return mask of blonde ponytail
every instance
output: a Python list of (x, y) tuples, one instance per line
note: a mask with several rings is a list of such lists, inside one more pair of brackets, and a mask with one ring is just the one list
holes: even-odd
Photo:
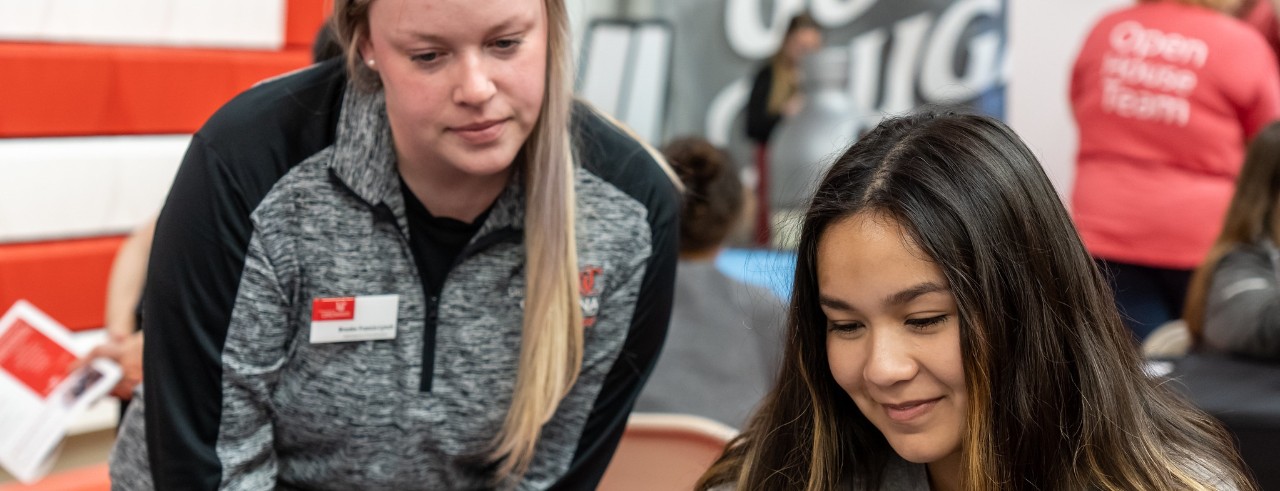
[(573, 149), (569, 132), (572, 100), (568, 18), (562, 0), (546, 0), (548, 27), (548, 48), (545, 95), (539, 120), (525, 147), (526, 164), (525, 183), (527, 204), (525, 222), (526, 262), (526, 297), (519, 367), (511, 405), (501, 431), (496, 437), (492, 457), (499, 462), (498, 479), (522, 475), (530, 466), (543, 425), (555, 414), (560, 402), (576, 382), (582, 364), (584, 337), (579, 295), (575, 229), (575, 186)]

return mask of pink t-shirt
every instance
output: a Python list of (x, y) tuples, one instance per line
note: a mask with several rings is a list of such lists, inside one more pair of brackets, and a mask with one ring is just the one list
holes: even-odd
[(1109, 14), (1097, 23), (1085, 42), (1073, 68), (1070, 96), (1080, 136), (1076, 180), (1072, 198), (1073, 215), (1085, 243), (1092, 255), (1115, 261), (1159, 267), (1189, 269), (1199, 264), (1219, 232), (1248, 140), (1263, 126), (1280, 115), (1280, 75), (1274, 55), (1260, 34), (1240, 21), (1208, 9), (1168, 3), (1144, 3)]
[(1261, 34), (1270, 47), (1273, 53), (1280, 56), (1280, 19), (1277, 19), (1277, 14), (1272, 0), (1256, 0), (1248, 10), (1240, 13), (1239, 18), (1251, 26)]

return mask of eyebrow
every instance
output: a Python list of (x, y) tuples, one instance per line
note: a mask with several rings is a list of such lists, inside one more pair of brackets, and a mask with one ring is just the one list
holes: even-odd
[[(484, 36), (489, 37), (508, 32), (518, 28), (522, 31), (530, 29), (536, 22), (521, 15), (514, 15), (495, 25), (486, 32)], [(411, 32), (410, 35), (415, 39), (435, 43), (444, 44), (446, 39), (433, 34), (421, 32)]]
[[(948, 291), (948, 287), (932, 282), (924, 282), (900, 291), (889, 296), (884, 300), (885, 304), (896, 306), (904, 305), (925, 294)], [(847, 311), (857, 311), (850, 304), (842, 300), (819, 294), (819, 305), (836, 310)]]

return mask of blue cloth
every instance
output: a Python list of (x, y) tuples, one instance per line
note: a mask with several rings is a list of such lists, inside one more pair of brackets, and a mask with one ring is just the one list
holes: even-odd
[(1124, 322), (1139, 343), (1156, 329), (1164, 323), (1181, 317), (1192, 270), (1159, 268), (1094, 258), (1112, 287), (1116, 303)]
[(716, 262), (716, 267), (726, 275), (734, 279), (766, 288), (775, 293), (784, 303), (789, 301), (792, 287), (796, 262), (796, 253), (792, 251), (784, 251), (764, 249), (741, 249), (732, 248), (721, 251)]

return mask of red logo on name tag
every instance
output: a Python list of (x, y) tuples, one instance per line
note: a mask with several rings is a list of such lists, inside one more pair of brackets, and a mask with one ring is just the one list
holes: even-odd
[(350, 320), (354, 319), (355, 313), (355, 297), (342, 297), (340, 298), (319, 298), (313, 299), (312, 321), (337, 320)]

